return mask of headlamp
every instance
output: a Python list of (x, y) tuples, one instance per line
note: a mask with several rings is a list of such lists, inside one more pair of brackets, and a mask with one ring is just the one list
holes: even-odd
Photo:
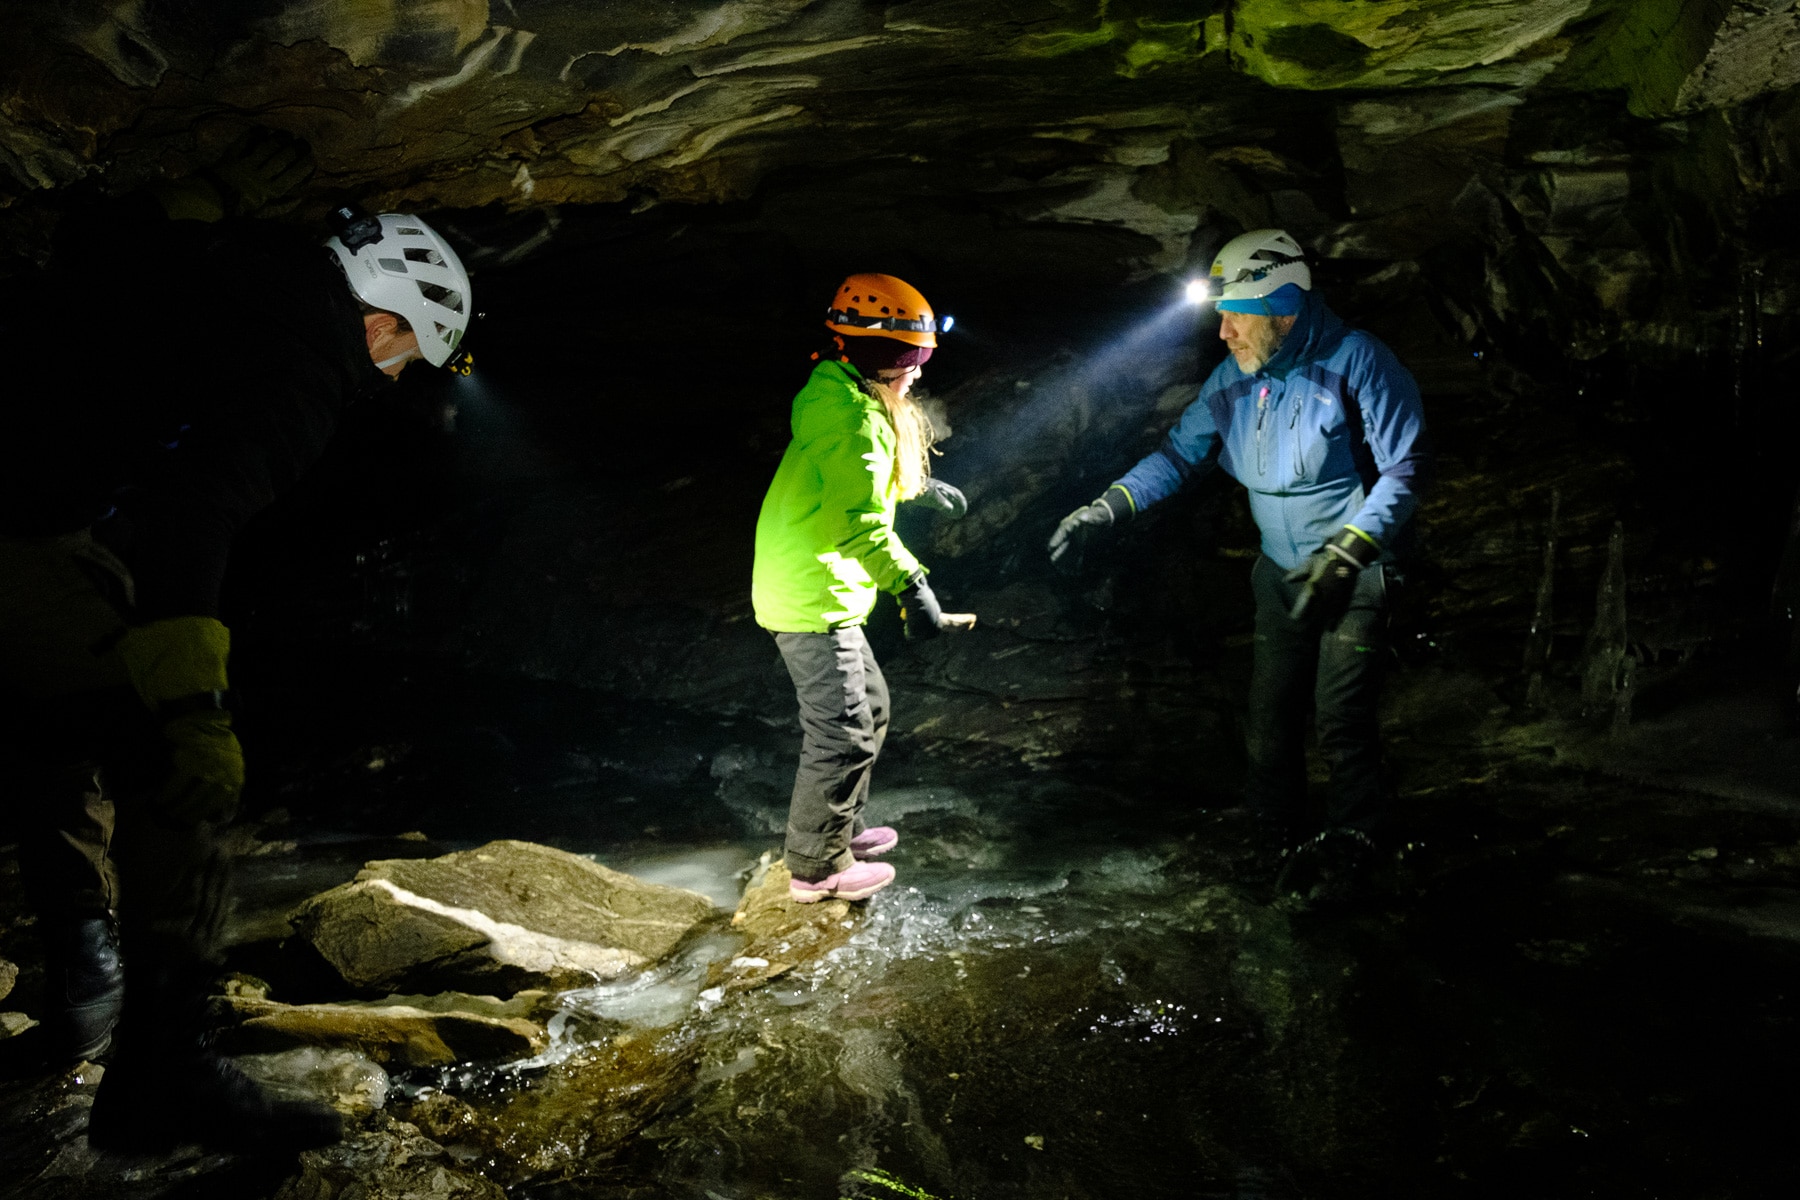
[(834, 307), (827, 310), (826, 323), (851, 326), (859, 328), (928, 333), (948, 332), (954, 323), (954, 318), (949, 316), (938, 319), (928, 318), (910, 319), (892, 316), (884, 317), (865, 316), (856, 310), (842, 310)]
[(1198, 306), (1203, 304), (1211, 298), (1211, 287), (1206, 279), (1194, 279), (1187, 283), (1184, 290), (1185, 299), (1190, 304)]
[(328, 218), (329, 225), (346, 250), (353, 254), (365, 246), (382, 240), (383, 235), (380, 220), (353, 205), (345, 205), (332, 210)]

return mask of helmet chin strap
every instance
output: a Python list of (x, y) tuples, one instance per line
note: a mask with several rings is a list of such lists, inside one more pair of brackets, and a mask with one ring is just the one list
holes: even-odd
[(374, 364), (377, 369), (385, 372), (389, 368), (422, 356), (416, 348), (377, 362)]

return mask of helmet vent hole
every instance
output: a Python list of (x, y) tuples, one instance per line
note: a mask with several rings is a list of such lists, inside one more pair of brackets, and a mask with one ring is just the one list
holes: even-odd
[(408, 261), (425, 263), (435, 265), (443, 265), (442, 257), (434, 248), (423, 248), (413, 247), (404, 250), (404, 256)]
[(463, 299), (460, 293), (437, 285), (422, 282), (418, 284), (421, 295), (427, 300), (459, 314), (463, 311)]
[(890, 310), (888, 306), (883, 306), (880, 311), (884, 314), (889, 314)]
[(401, 227), (393, 231), (399, 235), (424, 236), (424, 231), (417, 228)]
[(407, 267), (404, 260), (392, 258), (380, 258), (376, 261), (382, 269), (390, 273), (403, 274), (407, 273)]

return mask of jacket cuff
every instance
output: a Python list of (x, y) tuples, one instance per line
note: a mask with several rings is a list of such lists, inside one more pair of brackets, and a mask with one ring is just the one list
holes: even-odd
[(1135, 513), (1136, 505), (1128, 490), (1116, 482), (1103, 493), (1098, 502), (1106, 506), (1111, 513), (1115, 524), (1120, 523)]
[(1380, 545), (1368, 534), (1352, 525), (1346, 525), (1327, 546), (1327, 552), (1360, 570), (1376, 560), (1382, 552)]

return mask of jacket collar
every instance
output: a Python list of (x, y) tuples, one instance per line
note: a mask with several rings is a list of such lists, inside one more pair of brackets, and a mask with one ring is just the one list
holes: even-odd
[(1274, 356), (1254, 374), (1271, 376), (1283, 380), (1296, 369), (1324, 356), (1330, 345), (1344, 329), (1343, 322), (1324, 302), (1322, 295), (1316, 291), (1308, 291), (1294, 325)]

